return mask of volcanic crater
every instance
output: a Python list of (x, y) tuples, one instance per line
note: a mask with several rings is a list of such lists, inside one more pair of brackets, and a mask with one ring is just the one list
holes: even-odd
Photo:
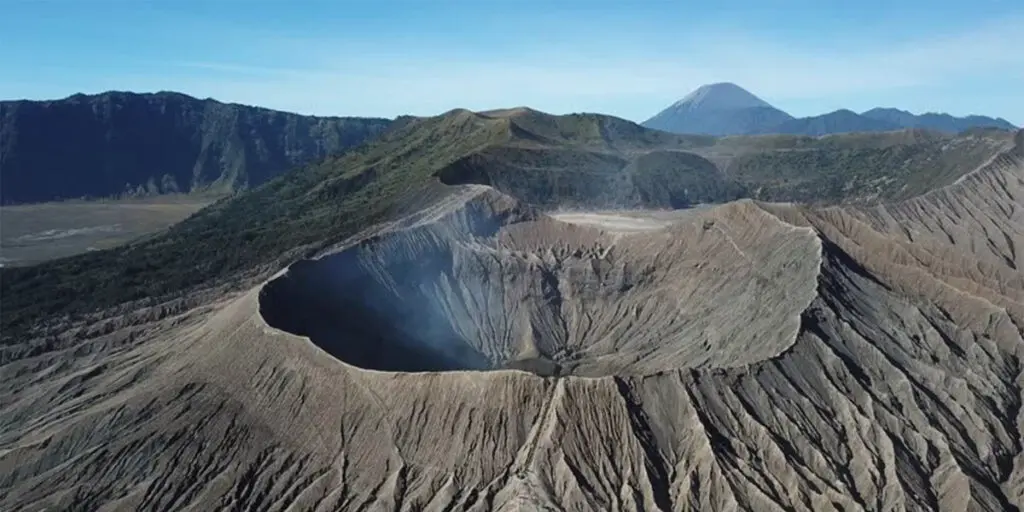
[(516, 369), (544, 376), (599, 376), (653, 373), (675, 368), (740, 366), (778, 354), (792, 342), (798, 329), (800, 312), (814, 296), (821, 248), (813, 232), (785, 224), (748, 201), (700, 210), (537, 213), (487, 186), (466, 187), (445, 205), (362, 242), (317, 259), (300, 261), (260, 290), (260, 312), (270, 326), (306, 338), (344, 363), (365, 369), (392, 372), (470, 371)]

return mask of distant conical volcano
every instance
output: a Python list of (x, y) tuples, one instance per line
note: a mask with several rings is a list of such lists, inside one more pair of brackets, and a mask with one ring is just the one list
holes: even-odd
[(792, 119), (790, 115), (778, 109), (734, 83), (717, 83), (702, 86), (642, 124), (646, 127), (670, 132), (718, 135), (725, 135), (761, 132), (771, 127)]
[(673, 107), (683, 107), (691, 110), (710, 109), (734, 109), (764, 107), (772, 107), (769, 103), (737, 85), (732, 83), (718, 83), (701, 86), (673, 105)]
[(786, 134), (817, 136), (837, 133), (890, 131), (911, 128), (921, 128), (954, 133), (975, 128), (991, 128), (1014, 130), (1015, 126), (1004, 119), (976, 115), (957, 117), (942, 113), (915, 114), (902, 110), (890, 108), (875, 108), (859, 114), (845, 108), (825, 114), (800, 118), (794, 118), (736, 84), (724, 82), (701, 86), (642, 124), (646, 127), (673, 133), (717, 135)]

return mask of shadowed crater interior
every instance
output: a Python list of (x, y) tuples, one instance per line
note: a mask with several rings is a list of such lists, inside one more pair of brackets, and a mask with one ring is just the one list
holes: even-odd
[[(427, 372), (472, 370), (518, 369), (544, 376), (558, 376), (565, 370), (562, 365), (539, 353), (517, 354), (509, 336), (487, 335), (488, 316), (505, 316), (507, 311), (488, 311), (478, 317), (480, 324), (470, 317), (479, 306), (486, 308), (488, 299), (500, 309), (505, 302), (481, 289), (494, 279), (501, 282), (501, 276), (482, 275), (486, 268), (456, 269), (451, 249), (421, 240), (429, 249), (410, 254), (399, 243), (386, 248), (372, 245), (350, 249), (320, 260), (304, 260), (293, 265), (286, 274), (268, 283), (260, 293), (260, 313), (270, 326), (309, 338), (322, 349), (346, 363), (366, 369), (400, 372)], [(381, 265), (377, 258), (383, 251), (389, 264)], [(477, 279), (466, 276), (473, 271)]]
[(260, 291), (260, 312), (268, 325), (307, 338), (342, 362), (367, 369), (398, 372), (516, 369), (544, 376), (597, 376), (643, 374), (688, 367), (729, 367), (762, 360), (786, 349), (798, 330), (800, 312), (815, 295), (820, 248), (814, 235), (777, 223), (754, 230), (724, 219), (767, 215), (749, 204), (683, 214), (668, 212), (573, 213), (541, 218), (512, 214), (480, 199), (420, 219), (321, 259), (298, 262)]

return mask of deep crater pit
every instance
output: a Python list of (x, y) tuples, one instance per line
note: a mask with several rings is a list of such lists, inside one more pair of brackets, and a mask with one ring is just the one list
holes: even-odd
[(571, 373), (575, 362), (564, 344), (565, 336), (550, 332), (562, 304), (557, 281), (524, 255), (479, 247), (451, 247), (429, 237), (421, 239), (408, 238), (357, 247), (317, 260), (303, 260), (290, 267), (287, 273), (267, 284), (260, 292), (260, 313), (269, 326), (306, 337), (339, 360), (364, 369), (397, 372), (477, 371), (517, 369), (543, 376), (559, 376)]
[(515, 222), (511, 225), (465, 228), (465, 223), (436, 221), (391, 232), (322, 258), (298, 262), (260, 290), (260, 313), (269, 326), (305, 337), (337, 359), (363, 369), (394, 372), (478, 371), (517, 369), (543, 376), (599, 376), (648, 373), (687, 367), (724, 367), (745, 364), (776, 354), (790, 344), (797, 329), (799, 313), (813, 292), (817, 265), (811, 237), (793, 236), (792, 230), (750, 231), (760, 237), (746, 242), (730, 233), (736, 228), (701, 219), (679, 222), (662, 214), (647, 222), (615, 215), (604, 228), (596, 227), (594, 215), (569, 214), (565, 223), (549, 217)]

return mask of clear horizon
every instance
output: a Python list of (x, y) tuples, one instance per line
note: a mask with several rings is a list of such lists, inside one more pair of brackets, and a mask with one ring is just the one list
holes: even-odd
[(456, 108), (484, 110), (522, 105), (551, 113), (598, 112), (641, 122), (706, 83), (733, 82), (795, 117), (818, 115), (844, 108), (860, 112), (876, 107), (893, 107), (921, 114), (929, 112), (1000, 117), (1024, 127), (1024, 53), (1019, 50), (1019, 34), (1024, 33), (1024, 3), (995, 0), (979, 0), (968, 5), (911, 0), (894, 7), (879, 0), (861, 1), (853, 12), (847, 4), (800, 1), (771, 2), (737, 1), (713, 7), (650, 2), (639, 6), (600, 1), (564, 1), (554, 6), (539, 2), (399, 1), (368, 3), (302, 2), (301, 7), (271, 0), (244, 5), (234, 1), (125, 3), (118, 0), (25, 2), (14, 0), (0, 24), (0, 64), (6, 72), (0, 86), (1, 99), (51, 99), (116, 90), (139, 92), (174, 91), (200, 97), (315, 115), (393, 117), (404, 114), (434, 115)]

